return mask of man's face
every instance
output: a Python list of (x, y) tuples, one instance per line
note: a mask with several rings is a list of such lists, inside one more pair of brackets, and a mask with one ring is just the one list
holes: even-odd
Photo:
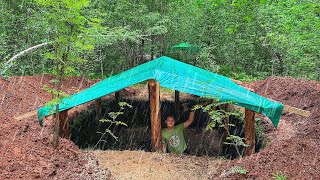
[(173, 117), (169, 116), (168, 116), (165, 122), (167, 126), (167, 127), (172, 128), (170, 127), (174, 127), (175, 123), (175, 121)]

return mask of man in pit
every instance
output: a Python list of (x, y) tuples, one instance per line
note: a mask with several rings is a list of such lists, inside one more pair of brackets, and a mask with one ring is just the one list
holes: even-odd
[(179, 124), (175, 126), (176, 121), (175, 120), (173, 116), (168, 116), (165, 121), (165, 123), (167, 126), (167, 128), (163, 129), (161, 133), (162, 137), (162, 151), (165, 152), (173, 153), (178, 154), (182, 154), (186, 152), (187, 146), (185, 140), (184, 133), (184, 129), (189, 127), (192, 123), (194, 120), (194, 111), (190, 111), (189, 117), (188, 118), (186, 122)]

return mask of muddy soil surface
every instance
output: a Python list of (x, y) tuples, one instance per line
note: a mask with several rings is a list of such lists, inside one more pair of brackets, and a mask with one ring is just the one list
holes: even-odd
[[(12, 77), (7, 81), (0, 79), (0, 179), (109, 179), (116, 176), (126, 169), (116, 164), (107, 164), (105, 161), (108, 157), (97, 160), (97, 156), (115, 156), (130, 161), (130, 157), (137, 153), (145, 158), (144, 165), (150, 167), (152, 172), (157, 172), (158, 168), (162, 168), (175, 162), (181, 163), (181, 173), (171, 177), (185, 177), (188, 168), (195, 167), (195, 177), (229, 179), (271, 179), (274, 173), (283, 173), (290, 179), (319, 179), (320, 163), (320, 129), (320, 82), (295, 79), (288, 77), (271, 77), (263, 81), (242, 84), (256, 90), (257, 93), (288, 105), (311, 111), (311, 116), (307, 118), (289, 113), (284, 113), (277, 129), (271, 127), (270, 121), (262, 117), (265, 125), (266, 134), (270, 141), (267, 147), (252, 156), (241, 159), (221, 161), (217, 164), (208, 164), (209, 159), (195, 160), (191, 157), (185, 156), (176, 158), (169, 155), (164, 155), (163, 166), (157, 166), (159, 154), (138, 151), (134, 152), (112, 152), (102, 155), (96, 152), (81, 151), (71, 140), (61, 139), (58, 149), (54, 149), (51, 144), (52, 132), (50, 123), (45, 127), (40, 127), (35, 116), (18, 121), (14, 117), (37, 109), (45, 104), (52, 96), (43, 89), (44, 84), (50, 85), (51, 76), (47, 75), (34, 76)], [(88, 87), (96, 82), (83, 78), (76, 77), (66, 79), (63, 83), (62, 89), (70, 94), (74, 93)], [(239, 166), (249, 171), (246, 175), (229, 174), (224, 172), (235, 166)], [(145, 174), (139, 171), (137, 175), (152, 177), (146, 169)], [(117, 167), (119, 171), (114, 171), (115, 175), (111, 175), (110, 169)], [(71, 111), (75, 112), (80, 108), (87, 108), (81, 106)], [(137, 163), (133, 157), (131, 164)], [(169, 175), (164, 172), (163, 177)], [(124, 94), (132, 92), (127, 90)], [(134, 94), (139, 94), (134, 90)], [(174, 170), (176, 167), (171, 166)]]
[[(58, 147), (55, 150), (51, 144), (52, 134), (50, 123), (47, 127), (40, 127), (36, 116), (17, 121), (14, 117), (37, 109), (50, 100), (51, 95), (42, 89), (45, 84), (50, 85), (51, 76), (45, 75), (40, 76), (11, 77), (8, 82), (0, 79), (0, 171), (0, 179), (109, 179), (111, 175), (109, 169), (99, 169), (96, 157), (89, 153), (83, 153), (72, 141), (65, 139), (61, 139)], [(63, 83), (63, 89), (68, 93), (74, 93), (91, 85), (95, 82), (76, 77), (66, 79)]]
[[(306, 110), (311, 111), (311, 116), (306, 118), (301, 116), (285, 112), (281, 118), (280, 124), (277, 129), (272, 128), (269, 123), (267, 130), (267, 135), (270, 141), (267, 147), (258, 153), (251, 156), (229, 162), (221, 166), (213, 177), (220, 177), (220, 179), (270, 179), (277, 174), (283, 174), (289, 179), (319, 179), (320, 163), (320, 90), (320, 83), (316, 81), (310, 81), (288, 77), (271, 77), (263, 81), (258, 81), (247, 85), (255, 89), (256, 93), (288, 105)], [(221, 176), (221, 171), (230, 169), (235, 166), (239, 166), (249, 171), (246, 175), (237, 175)], [(264, 118), (265, 124), (268, 124), (268, 120)]]

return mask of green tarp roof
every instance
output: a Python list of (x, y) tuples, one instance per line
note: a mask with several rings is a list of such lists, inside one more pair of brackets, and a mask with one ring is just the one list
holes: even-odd
[[(97, 83), (89, 88), (63, 99), (59, 105), (59, 112), (96, 99), (143, 81), (150, 79), (154, 79), (161, 84), (160, 86), (203, 97), (210, 97), (213, 99), (218, 99), (221, 101), (233, 101), (235, 105), (241, 106), (263, 114), (271, 119), (275, 127), (277, 127), (283, 108), (283, 104), (270, 100), (245, 89), (228, 78), (176, 60), (169, 57), (164, 56), (133, 68), (114, 76), (108, 78)], [(42, 126), (42, 118), (55, 112), (54, 106), (46, 106), (38, 109), (38, 116), (39, 122)]]
[(201, 49), (201, 47), (195, 44), (190, 44), (187, 42), (183, 42), (185, 43), (182, 43), (172, 46), (171, 49), (172, 52), (181, 51), (193, 52), (195, 53), (200, 51)]

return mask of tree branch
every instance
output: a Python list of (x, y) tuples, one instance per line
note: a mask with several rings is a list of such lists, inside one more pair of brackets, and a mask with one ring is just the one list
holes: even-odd
[(46, 42), (44, 43), (39, 44), (35, 46), (34, 46), (22, 51), (19, 53), (15, 55), (8, 61), (4, 64), (4, 68), (5, 67), (3, 71), (2, 70), (2, 74), (4, 74), (8, 68), (9, 64), (10, 64), (18, 58), (28, 53), (41, 47), (49, 45), (52, 42)]

